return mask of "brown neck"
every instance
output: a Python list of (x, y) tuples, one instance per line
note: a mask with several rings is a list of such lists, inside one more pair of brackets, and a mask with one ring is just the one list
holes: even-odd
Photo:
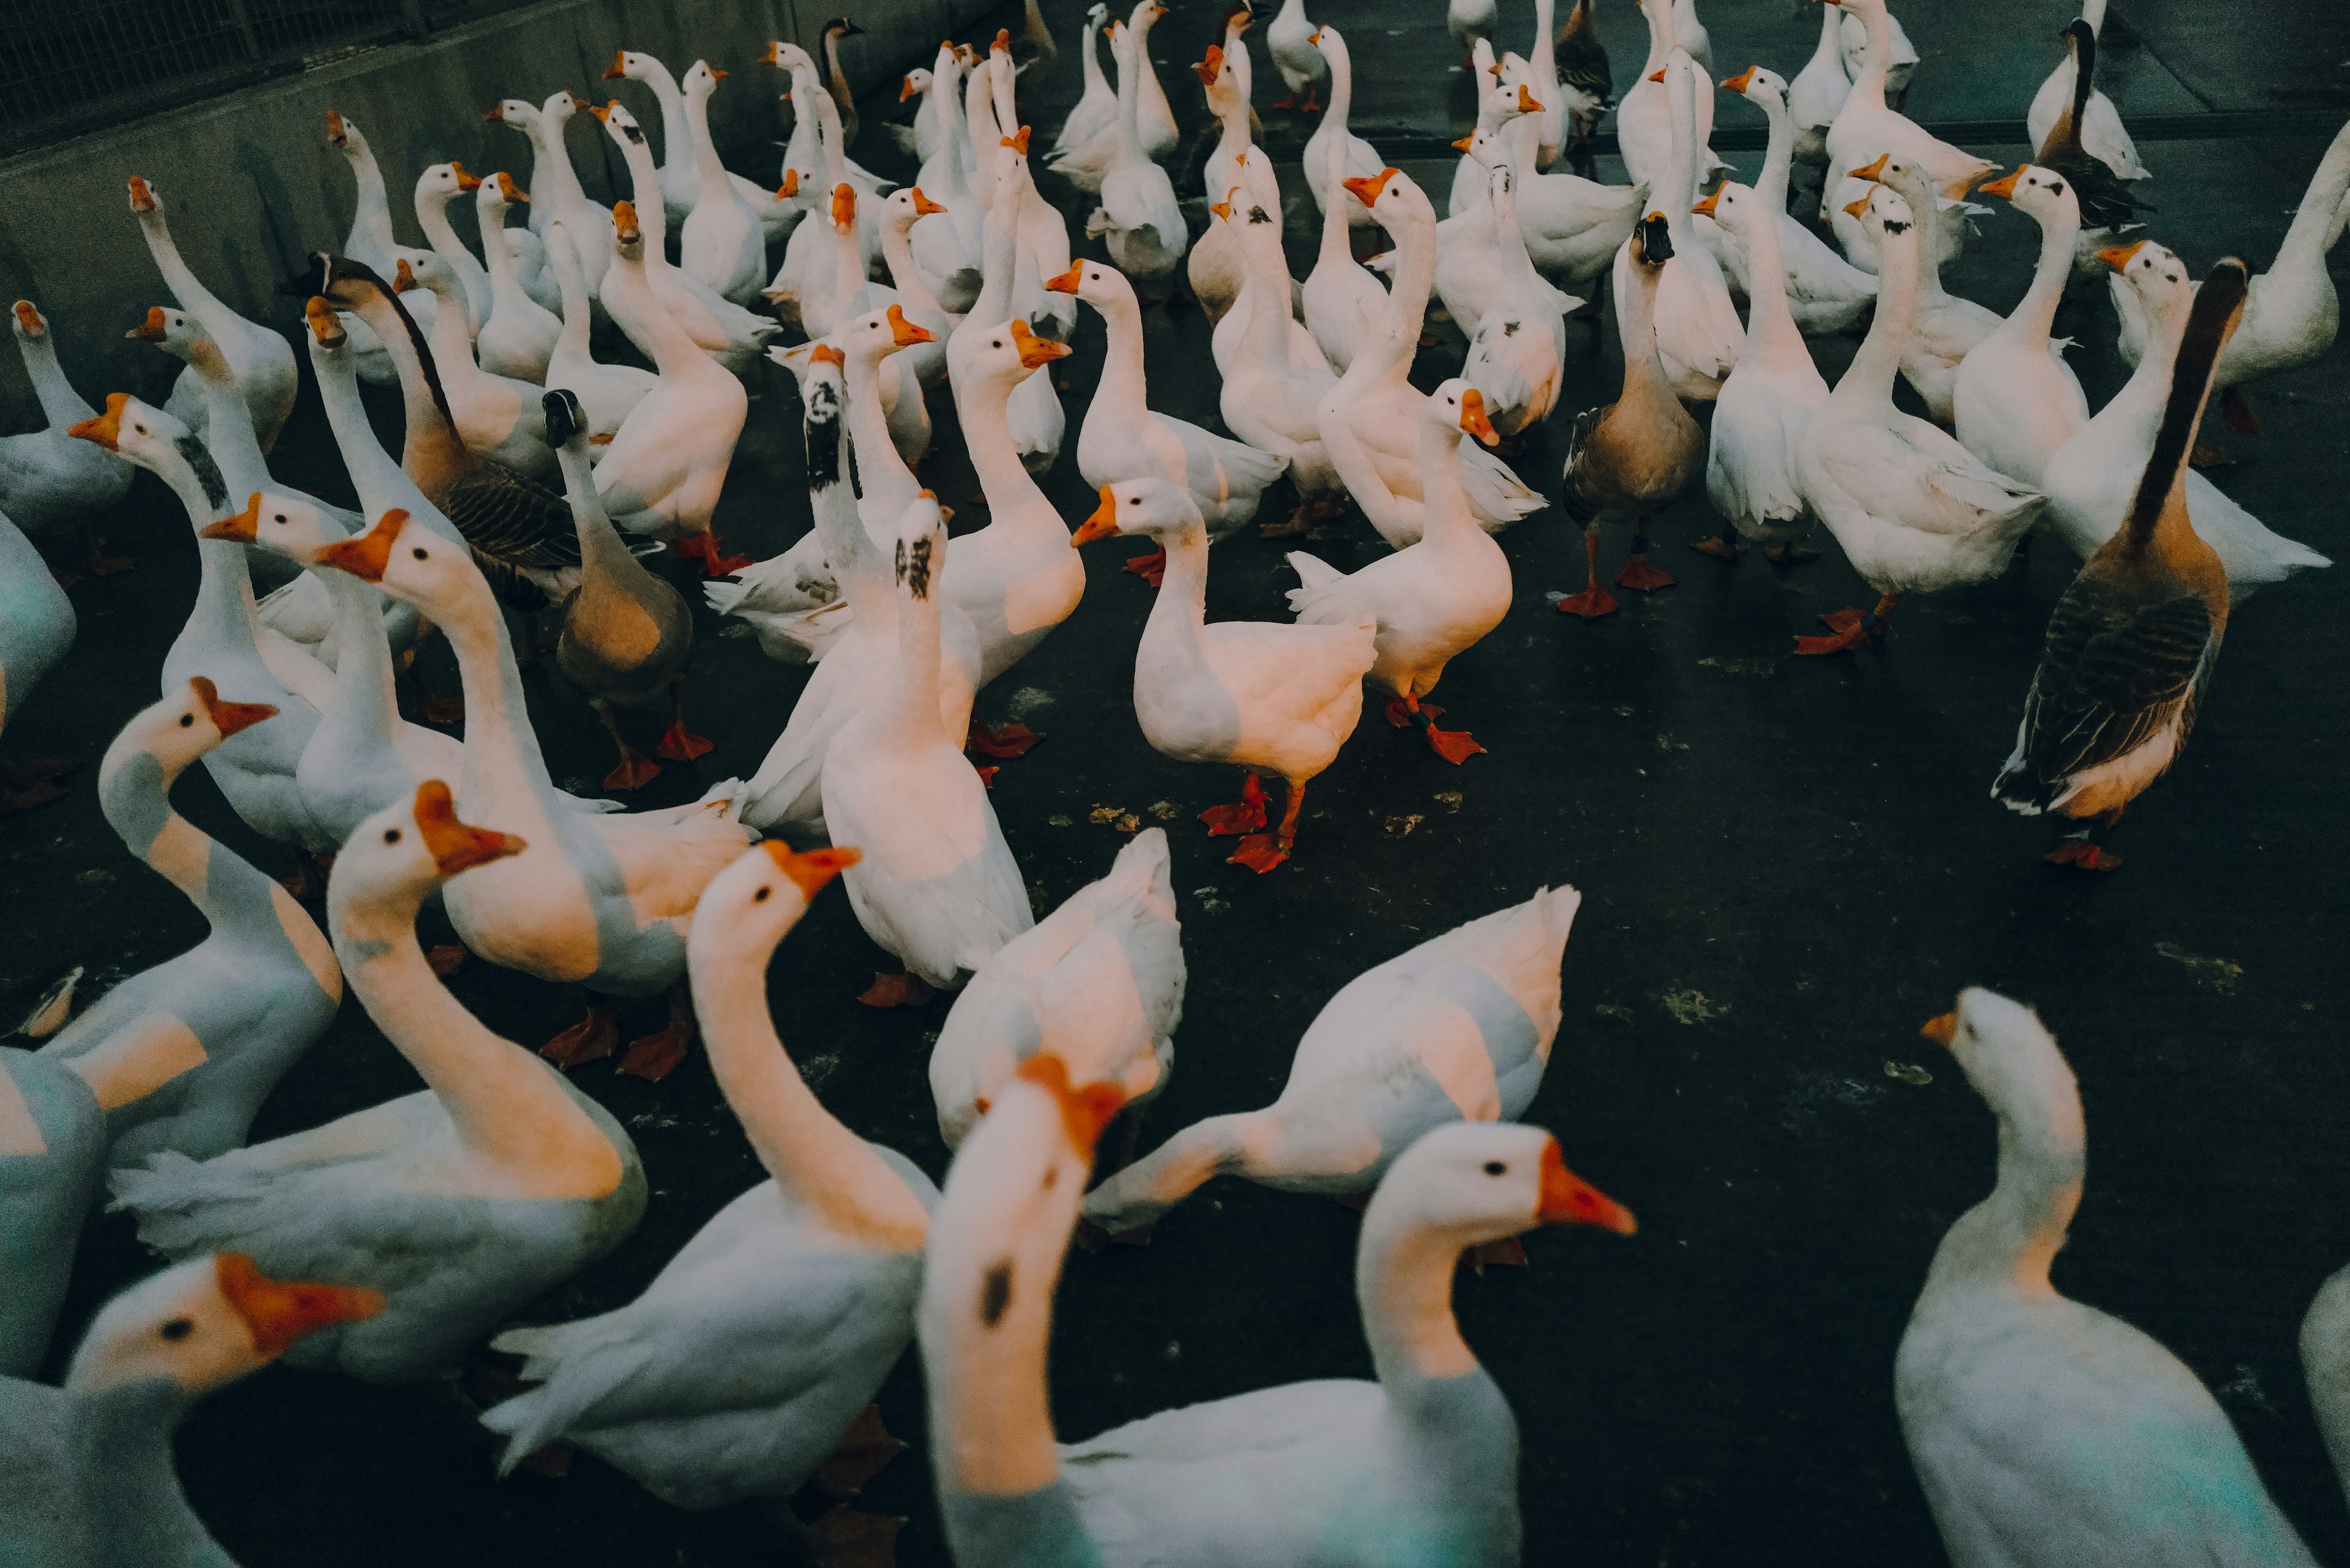
[(2217, 362), (2243, 303), (2246, 276), (2242, 264), (2230, 260), (2217, 265), (2198, 291), (2174, 368), (2168, 398), (2148, 463), (2132, 501), (2124, 528), (2133, 549), (2144, 549), (2168, 511), (2185, 515), (2183, 486), (2187, 456), (2209, 395)]

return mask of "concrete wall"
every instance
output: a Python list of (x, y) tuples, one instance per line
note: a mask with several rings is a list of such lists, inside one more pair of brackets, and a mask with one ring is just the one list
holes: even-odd
[[(754, 63), (771, 37), (791, 38), (815, 52), (825, 20), (847, 12), (868, 32), (844, 50), (844, 64), (859, 91), (933, 55), (939, 42), (989, 9), (990, 0), (546, 0), (510, 13), (99, 132), (0, 162), (0, 302), (30, 297), (50, 316), (67, 373), (94, 403), (112, 389), (161, 399), (179, 366), (123, 335), (151, 305), (171, 303), (127, 206), (127, 177), (142, 175), (163, 195), (174, 240), (200, 279), (243, 314), (294, 333), (299, 304), (275, 292), (307, 250), (338, 247), (350, 224), (355, 192), (348, 163), (324, 141), (325, 111), (339, 109), (362, 127), (385, 172), (396, 233), (404, 244), (422, 245), (409, 193), (422, 167), (455, 157), (475, 172), (527, 168), (530, 149), (519, 131), (483, 123), (484, 111), (504, 96), (536, 101), (566, 87), (594, 101), (620, 97), (660, 142), (660, 119), (650, 88), (600, 77), (619, 47), (652, 53), (680, 73), (697, 57), (732, 72), (712, 101), (712, 130), (730, 166), (761, 180), (780, 179), (780, 141), (788, 132), (785, 72)], [(597, 122), (582, 114), (569, 126), (572, 159), (591, 195), (608, 201), (626, 168)], [(40, 421), (16, 355), (0, 352), (0, 429), (28, 429)], [(473, 236), (471, 203), (449, 208), (461, 235)]]

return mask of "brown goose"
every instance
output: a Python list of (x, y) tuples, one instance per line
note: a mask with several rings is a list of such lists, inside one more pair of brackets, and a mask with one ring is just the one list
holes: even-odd
[(1649, 516), (1684, 492), (1701, 469), (1707, 451), (1703, 432), (1670, 388), (1658, 353), (1653, 315), (1659, 280), (1673, 252), (1664, 214), (1652, 212), (1639, 223), (1616, 261), (1614, 282), (1626, 366), (1623, 390), (1617, 402), (1579, 414), (1569, 429), (1562, 507), (1582, 526), (1589, 576), (1586, 591), (1556, 600), (1557, 610), (1589, 618), (1613, 612), (1618, 605), (1596, 582), (1597, 524), (1607, 518), (1637, 518), (1638, 531), (1617, 585), (1646, 592), (1673, 584), (1672, 576), (1646, 564)]
[(398, 369), (407, 415), (400, 464), (410, 478), (459, 530), (503, 604), (525, 614), (564, 597), (577, 584), (580, 555), (569, 507), (560, 495), (467, 450), (456, 432), (429, 346), (387, 282), (362, 263), (320, 251), (310, 256), (308, 270), (292, 286), (302, 294), (321, 296), (338, 309), (358, 316), (375, 330)]
[(682, 682), (692, 640), (691, 614), (677, 587), (646, 569), (620, 537), (598, 494), (589, 464), (588, 422), (580, 403), (568, 389), (544, 393), (545, 420), (560, 462), (582, 563), (578, 589), (565, 602), (555, 657), (565, 676), (588, 696), (620, 753), (620, 761), (603, 781), (608, 791), (633, 790), (659, 774), (659, 764), (635, 750), (619, 726), (614, 708), (642, 706), (667, 695), (671, 722), (655, 752), (671, 761), (690, 761), (714, 750), (712, 742), (686, 730), (682, 714)]
[(836, 17), (825, 23), (822, 33), (823, 85), (837, 103), (841, 125), (841, 144), (844, 150), (855, 143), (860, 124), (853, 97), (840, 61), (840, 40), (847, 36), (861, 36), (865, 30), (846, 17)]
[(1595, 26), (1592, 0), (1577, 0), (1556, 35), (1555, 57), (1558, 78), (1566, 89), (1572, 133), (1567, 140), (1571, 151), (1590, 147), (1599, 121), (1615, 104), (1610, 62)]
[[(2092, 556), (2061, 598), (2051, 619), (2014, 749), (1991, 787), (1993, 795), (2017, 813), (2117, 821), (2125, 806), (2166, 771), (2184, 745), (2218, 653), (2230, 610), (2226, 576), (2216, 553), (2193, 531), (2186, 496), (2187, 459), (2222, 348), (2241, 317), (2249, 275), (2242, 261), (2230, 257), (2216, 265), (2198, 291), (2177, 360), (2159, 434), (2122, 527)], [(2045, 856), (2050, 861), (2094, 870), (2114, 870), (2121, 861), (2091, 842), (2086, 829)]]

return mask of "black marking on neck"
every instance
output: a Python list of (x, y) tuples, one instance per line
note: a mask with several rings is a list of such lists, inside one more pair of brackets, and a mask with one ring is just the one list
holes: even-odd
[(992, 1330), (998, 1325), (1008, 1308), (1014, 1279), (1014, 1269), (1010, 1259), (1005, 1259), (991, 1266), (984, 1274), (979, 1311), (983, 1325)]
[(932, 541), (925, 535), (910, 543), (902, 539), (898, 542), (895, 566), (896, 580), (905, 586), (913, 598), (919, 601), (927, 600), (931, 580)]
[(1882, 225), (1887, 234), (1897, 235), (1908, 233), (1913, 225), (1909, 221), (1887, 218), (1882, 220)]
[(2248, 273), (2241, 260), (2228, 258), (2216, 265), (2197, 293), (2174, 367), (2170, 389), (2154, 448), (2126, 517), (2126, 527), (2134, 545), (2143, 546), (2157, 527), (2191, 443), (2231, 321), (2244, 300)]
[(217, 515), (224, 514), (229, 498), (224, 478), (209, 449), (192, 434), (183, 434), (173, 439), (173, 447), (190, 467), (204, 494), (207, 503)]
[(632, 121), (624, 121), (620, 123), (621, 133), (632, 143), (642, 145), (645, 140), (641, 128)]
[(811, 388), (804, 425), (806, 456), (806, 476), (810, 491), (831, 488), (841, 481), (841, 452), (844, 437), (837, 390), (820, 383)]
[(1253, 225), (1269, 223), (1273, 221), (1261, 206), (1253, 205), (1249, 212), (1248, 222)]

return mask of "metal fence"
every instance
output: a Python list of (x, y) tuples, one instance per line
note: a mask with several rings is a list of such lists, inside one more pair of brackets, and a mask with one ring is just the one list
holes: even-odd
[(328, 64), (390, 42), (423, 36), (434, 27), (510, 8), (527, 0), (0, 0), (0, 155), (20, 151), (262, 80)]

